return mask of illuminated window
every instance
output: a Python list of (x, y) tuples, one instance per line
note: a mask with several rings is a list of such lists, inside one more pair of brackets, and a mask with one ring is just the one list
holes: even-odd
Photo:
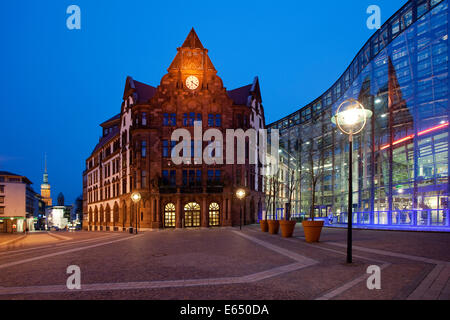
[(219, 204), (215, 203), (211, 203), (209, 207), (209, 226), (213, 227), (215, 226), (219, 226), (220, 224), (220, 208)]
[(165, 206), (164, 214), (165, 216), (164, 220), (164, 224), (166, 228), (174, 228), (176, 225), (176, 209), (174, 204), (172, 203), (170, 203)]
[(194, 202), (193, 203), (189, 203), (185, 205), (184, 209), (185, 217), (185, 227), (200, 227), (200, 219), (201, 209), (199, 204)]

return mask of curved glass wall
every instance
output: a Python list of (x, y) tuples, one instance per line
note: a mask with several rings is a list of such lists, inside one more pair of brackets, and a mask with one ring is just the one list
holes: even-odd
[[(429, 0), (425, 1), (410, 1), (391, 18), (367, 43), (338, 82), (320, 98), (297, 112), (269, 126), (280, 131), (282, 168), (291, 168), (284, 175), (294, 172), (299, 182), (292, 202), (293, 214), (309, 214), (311, 205), (311, 169), (318, 175), (315, 212), (320, 217), (327, 217), (327, 221), (334, 224), (345, 223), (347, 218), (348, 180), (348, 139), (333, 126), (330, 119), (341, 102), (349, 98), (355, 98), (375, 113), (363, 133), (355, 137), (353, 151), (353, 183), (354, 223), (364, 225), (448, 228), (449, 166), (449, 120), (448, 1)], [(277, 207), (284, 207), (282, 196)]]

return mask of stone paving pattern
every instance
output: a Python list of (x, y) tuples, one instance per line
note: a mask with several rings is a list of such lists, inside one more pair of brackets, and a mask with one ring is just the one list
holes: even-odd
[[(0, 299), (195, 299), (223, 299), (227, 300), (272, 299), (294, 300), (309, 299), (440, 299), (449, 300), (450, 234), (358, 230), (354, 230), (354, 262), (351, 266), (345, 263), (346, 230), (324, 228), (320, 244), (305, 244), (302, 227), (298, 224), (293, 239), (286, 239), (260, 232), (259, 226), (246, 226), (242, 232), (234, 228), (147, 232), (136, 236), (123, 233), (89, 232), (42, 234), (31, 234), (6, 246), (0, 246)], [(70, 265), (79, 265), (82, 271), (82, 283), (86, 291), (70, 292), (64, 288), (67, 279), (66, 268)], [(368, 290), (366, 286), (367, 267), (371, 265), (382, 266), (382, 290)], [(14, 289), (21, 293), (9, 294)], [(120, 285), (129, 288), (119, 290)], [(1, 234), (0, 243), (5, 239)], [(89, 287), (96, 291), (87, 291)]]

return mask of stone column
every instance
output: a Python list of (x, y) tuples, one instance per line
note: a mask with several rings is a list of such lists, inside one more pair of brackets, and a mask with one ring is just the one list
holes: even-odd
[(181, 199), (178, 195), (176, 202), (176, 228), (183, 228), (182, 221), (182, 217), (183, 217), (182, 213), (183, 208), (181, 207), (182, 205)]
[(161, 219), (161, 205), (160, 196), (158, 196), (156, 200), (156, 208), (155, 212), (156, 216), (156, 221), (157, 221), (159, 225), (162, 220)]
[(207, 198), (208, 197), (204, 196), (202, 198), (202, 218), (201, 225), (204, 229), (205, 228), (209, 227), (209, 219), (208, 215), (209, 209), (207, 206)]

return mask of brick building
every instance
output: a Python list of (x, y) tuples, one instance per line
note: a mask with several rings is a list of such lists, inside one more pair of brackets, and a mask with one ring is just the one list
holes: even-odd
[[(127, 77), (120, 113), (101, 124), (103, 135), (86, 163), (86, 169), (83, 174), (84, 221), (83, 228), (89, 230), (110, 230), (121, 231), (136, 226), (141, 229), (229, 226), (240, 224), (240, 201), (234, 197), (238, 187), (245, 187), (248, 195), (244, 202), (242, 220), (246, 224), (256, 222), (259, 212), (263, 209), (264, 201), (263, 185), (260, 165), (250, 165), (247, 161), (244, 165), (218, 164), (213, 165), (199, 164), (193, 159), (191, 164), (175, 165), (171, 159), (171, 151), (176, 143), (170, 140), (174, 129), (185, 128), (194, 136), (194, 123), (201, 120), (203, 132), (212, 128), (220, 130), (224, 136), (227, 129), (265, 129), (265, 122), (258, 77), (250, 84), (228, 92), (208, 55), (208, 50), (204, 48), (193, 28), (159, 84), (156, 88)], [(132, 192), (139, 192), (143, 198), (135, 205), (131, 199)], [(207, 141), (200, 146), (192, 141), (191, 149), (209, 146)], [(246, 159), (250, 152), (246, 142)]]

